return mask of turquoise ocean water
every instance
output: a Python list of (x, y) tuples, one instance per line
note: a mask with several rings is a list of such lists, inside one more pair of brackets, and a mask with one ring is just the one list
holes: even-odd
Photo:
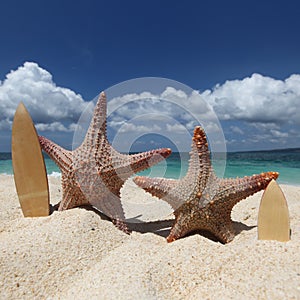
[[(226, 160), (214, 160), (214, 166), (218, 176), (225, 177), (240, 177), (268, 171), (275, 171), (280, 173), (278, 181), (280, 183), (300, 186), (300, 149), (289, 149), (285, 150), (263, 151), (227, 153)], [(170, 157), (165, 161), (160, 163), (148, 170), (143, 171), (139, 175), (155, 177), (179, 178), (185, 175), (188, 165), (188, 161), (189, 157), (188, 153), (178, 154), (180, 153), (172, 153)], [(13, 174), (11, 155), (10, 153), (0, 153), (0, 174)], [(45, 158), (47, 173), (52, 176), (59, 176), (60, 172), (59, 169), (52, 160), (45, 156)]]

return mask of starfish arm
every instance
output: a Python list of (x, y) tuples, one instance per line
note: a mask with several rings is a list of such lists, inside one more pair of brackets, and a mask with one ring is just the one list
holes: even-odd
[[(191, 203), (184, 203), (184, 204), (174, 211), (175, 219), (175, 221), (167, 238), (167, 242), (169, 243), (174, 241), (184, 236), (188, 233), (194, 230), (196, 230), (195, 223), (194, 221), (193, 223), (193, 218), (191, 217), (192, 213), (192, 207)], [(199, 224), (197, 224), (197, 227), (199, 227)]]
[(261, 190), (265, 189), (271, 181), (272, 179), (276, 180), (280, 174), (276, 172), (267, 172), (265, 173), (257, 174), (250, 176), (246, 176), (242, 178), (230, 179), (226, 179), (220, 180), (220, 184), (217, 192), (214, 197), (213, 201), (220, 200), (227, 203), (232, 208), (235, 204)]
[[(95, 185), (93, 187), (94, 192), (90, 194), (90, 201), (89, 199), (90, 204), (102, 212), (107, 216), (111, 218), (116, 227), (125, 232), (125, 233), (129, 233), (128, 229), (124, 221), (125, 220), (125, 216), (122, 204), (120, 198), (120, 191), (115, 191), (114, 193), (104, 186), (100, 184), (100, 188)], [(101, 194), (101, 197), (98, 196)]]
[(128, 227), (126, 223), (124, 221), (117, 218), (118, 219), (112, 219), (112, 222), (116, 227), (117, 228), (127, 234), (130, 234), (131, 232), (131, 231)]
[(190, 185), (196, 183), (197, 190), (201, 192), (203, 191), (207, 183), (207, 181), (212, 170), (210, 158), (210, 154), (206, 137), (204, 130), (199, 126), (195, 127), (192, 142), (190, 155), (189, 166), (186, 176), (182, 179), (181, 185)]
[(131, 169), (132, 169), (132, 174), (139, 172), (151, 167), (160, 162), (166, 158), (171, 154), (171, 149), (169, 148), (160, 148), (162, 149), (157, 149), (149, 151), (131, 155), (129, 156)]
[(173, 179), (159, 178), (151, 178), (143, 176), (138, 176), (133, 179), (133, 180), (138, 186), (142, 188), (147, 192), (159, 198), (161, 198), (165, 197), (168, 193), (174, 186), (175, 182), (177, 181)]
[(132, 175), (136, 173), (144, 170), (156, 164), (166, 158), (171, 154), (171, 149), (167, 148), (162, 148), (136, 154), (126, 155), (128, 154), (122, 154), (117, 151), (112, 147), (110, 145), (110, 151), (112, 159), (112, 165), (118, 175), (125, 180), (129, 178)]
[(50, 140), (42, 136), (39, 136), (39, 140), (41, 147), (48, 155), (58, 166), (60, 169), (62, 173), (67, 173), (72, 163), (72, 152), (69, 151), (61, 147)]
[(100, 144), (104, 142), (107, 143), (106, 132), (106, 111), (107, 105), (106, 96), (104, 92), (101, 92), (97, 102), (95, 106), (94, 111), (93, 117), (89, 126), (87, 133), (83, 142), (82, 147), (90, 148), (96, 146), (101, 146)]
[(182, 200), (178, 195), (176, 192), (176, 187), (178, 180), (173, 179), (157, 178), (150, 178), (142, 176), (138, 176), (133, 179), (133, 180), (138, 186), (142, 188), (147, 192), (167, 202), (174, 210), (180, 206), (182, 201)]

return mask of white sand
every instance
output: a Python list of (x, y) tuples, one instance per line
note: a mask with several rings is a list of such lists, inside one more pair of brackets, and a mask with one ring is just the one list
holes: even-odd
[[(0, 299), (300, 299), (300, 187), (282, 186), (288, 202), (291, 220), (292, 240), (286, 243), (257, 240), (257, 214), (262, 192), (242, 201), (234, 207), (232, 215), (236, 229), (242, 230), (231, 243), (223, 245), (196, 234), (168, 244), (163, 236), (150, 232), (146, 233), (134, 232), (129, 236), (115, 228), (110, 221), (103, 220), (95, 212), (77, 208), (62, 212), (56, 212), (49, 217), (37, 218), (24, 218), (19, 205), (12, 176), (2, 175), (0, 182)], [(145, 193), (131, 184), (127, 184), (122, 193), (128, 204), (138, 202), (142, 209), (148, 206), (149, 210), (142, 218), (149, 220), (158, 217), (166, 217), (170, 212), (169, 207), (163, 203), (158, 203), (150, 196), (146, 199)], [(60, 199), (60, 179), (50, 178), (51, 203), (56, 204)], [(132, 212), (132, 217), (137, 216), (138, 212)]]

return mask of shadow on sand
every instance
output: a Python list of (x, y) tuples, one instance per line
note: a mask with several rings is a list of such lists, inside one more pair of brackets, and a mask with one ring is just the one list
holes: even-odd
[[(174, 223), (174, 219), (162, 220), (155, 221), (149, 222), (143, 222), (138, 219), (141, 216), (137, 216), (125, 222), (130, 232), (134, 231), (142, 233), (146, 233), (150, 232), (158, 235), (165, 238), (170, 234), (170, 230)], [(239, 234), (243, 231), (249, 231), (257, 226), (248, 226), (243, 223), (233, 221), (233, 226), (237, 236)], [(204, 230), (197, 230), (189, 233), (187, 236), (190, 236), (195, 234), (199, 234), (215, 242), (220, 242), (211, 232)], [(91, 206), (85, 205), (87, 206), (81, 206), (80, 208), (95, 212), (102, 220), (112, 221), (112, 219), (101, 212), (95, 208)], [(54, 206), (50, 206), (50, 213), (52, 214), (53, 212), (58, 210), (58, 203)]]

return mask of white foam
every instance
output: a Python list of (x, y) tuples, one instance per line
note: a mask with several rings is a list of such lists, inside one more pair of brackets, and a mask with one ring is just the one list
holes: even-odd
[(60, 172), (56, 172), (54, 171), (49, 175), (47, 176), (49, 176), (57, 178), (60, 178), (61, 177), (61, 173)]

